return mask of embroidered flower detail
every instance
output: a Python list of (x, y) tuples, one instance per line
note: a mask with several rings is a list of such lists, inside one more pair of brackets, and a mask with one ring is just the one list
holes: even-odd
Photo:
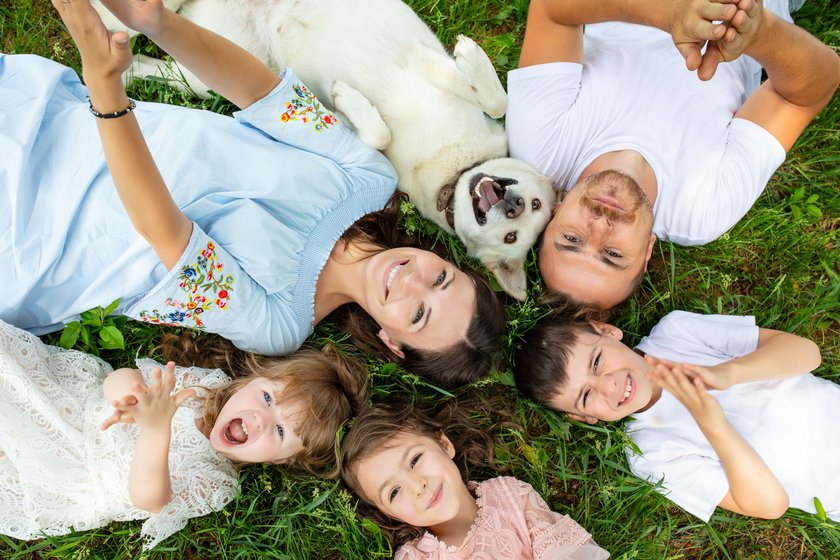
[(319, 132), (331, 126), (339, 123), (338, 119), (323, 107), (313, 93), (302, 84), (296, 84), (292, 86), (295, 97), (286, 103), (286, 111), (280, 115), (281, 122), (285, 123), (291, 121), (299, 121), (305, 124), (312, 123), (315, 131)]
[(150, 311), (143, 310), (139, 314), (142, 321), (157, 324), (165, 324), (203, 329), (204, 323), (199, 316), (203, 313), (215, 309), (227, 310), (235, 278), (231, 275), (223, 275), (224, 265), (216, 259), (215, 246), (211, 241), (198, 254), (195, 263), (183, 266), (178, 277), (179, 287), (185, 292), (186, 301), (168, 298), (164, 302), (164, 306), (169, 309), (154, 309)]

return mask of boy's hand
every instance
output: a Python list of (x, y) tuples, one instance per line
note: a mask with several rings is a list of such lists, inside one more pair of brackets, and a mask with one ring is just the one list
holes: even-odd
[(162, 29), (165, 9), (161, 0), (100, 0), (105, 7), (126, 26), (153, 39)]
[(736, 384), (730, 368), (726, 367), (726, 362), (715, 366), (702, 366), (684, 363), (677, 363), (667, 360), (650, 356), (646, 356), (645, 361), (654, 366), (661, 364), (662, 365), (669, 368), (680, 367), (685, 374), (691, 379), (698, 378), (703, 381), (707, 389), (725, 390)]
[(685, 371), (685, 365), (667, 365), (659, 362), (648, 375), (650, 381), (668, 391), (687, 408), (702, 429), (712, 426), (721, 422), (726, 422), (722, 408), (717, 400), (708, 394), (705, 383), (701, 377), (691, 375)]
[(142, 430), (169, 431), (171, 424), (171, 420), (180, 404), (186, 399), (195, 395), (195, 389), (184, 389), (172, 395), (175, 386), (174, 363), (170, 361), (165, 367), (165, 372), (161, 372), (160, 368), (153, 369), (151, 383), (148, 387), (140, 383), (134, 385), (132, 394), (124, 397), (119, 401), (114, 402), (115, 411), (102, 425), (103, 430), (118, 422), (138, 424)]
[(79, 50), (86, 82), (91, 78), (118, 78), (129, 67), (132, 57), (127, 34), (123, 32), (111, 33), (106, 29), (99, 16), (88, 0), (51, 0)]

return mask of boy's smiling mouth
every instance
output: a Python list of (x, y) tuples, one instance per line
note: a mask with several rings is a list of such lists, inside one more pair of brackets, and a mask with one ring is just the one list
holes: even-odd
[(635, 383), (632, 377), (632, 375), (628, 374), (624, 386), (624, 393), (623, 391), (622, 399), (618, 402), (618, 406), (622, 406), (631, 400), (635, 392)]

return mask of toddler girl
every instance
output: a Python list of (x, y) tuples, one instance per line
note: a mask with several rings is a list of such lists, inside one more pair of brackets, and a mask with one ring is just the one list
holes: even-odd
[(437, 412), (400, 401), (375, 404), (359, 416), (342, 444), (341, 474), (344, 481), (371, 509), (361, 507), (362, 514), (373, 519), (399, 548), (395, 559), (435, 558), (472, 559), (549, 559), (602, 560), (610, 554), (598, 546), (584, 529), (569, 517), (553, 512), (529, 484), (510, 477), (497, 477), (481, 483), (464, 483), (461, 472), (473, 464), (491, 464), (493, 441), (490, 435), (474, 426), (452, 400)]
[(0, 533), (25, 540), (101, 527), (112, 521), (145, 519), (141, 533), (146, 550), (185, 526), (188, 519), (222, 509), (238, 493), (237, 463), (269, 462), (296, 467), (318, 475), (335, 476), (334, 447), (336, 431), (366, 399), (366, 376), (349, 366), (333, 351), (303, 350), (287, 358), (263, 363), (242, 377), (231, 380), (219, 369), (177, 368), (171, 362), (162, 369), (152, 360), (138, 360), (139, 369), (116, 369), (90, 354), (48, 346), (31, 334), (0, 321), (0, 473)]

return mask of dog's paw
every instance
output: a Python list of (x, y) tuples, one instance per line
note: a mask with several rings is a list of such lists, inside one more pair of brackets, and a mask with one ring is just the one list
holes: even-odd
[(381, 117), (378, 111), (362, 93), (343, 82), (338, 81), (333, 84), (331, 93), (334, 106), (352, 125), (360, 139), (371, 147), (380, 150), (387, 148), (391, 141), (391, 131)]
[(502, 86), (493, 64), (480, 46), (471, 39), (460, 34), (453, 52), (456, 65), (475, 93), (478, 102), (484, 112), (493, 118), (499, 118), (505, 114), (507, 105), (507, 94)]

